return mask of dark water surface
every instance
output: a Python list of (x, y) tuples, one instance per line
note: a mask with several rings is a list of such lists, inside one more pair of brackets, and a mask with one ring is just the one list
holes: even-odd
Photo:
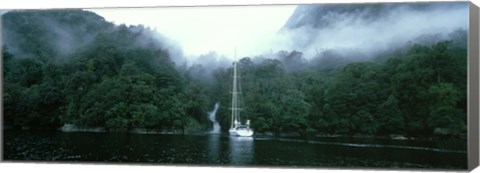
[(379, 139), (331, 138), (317, 138), (309, 140), (265, 137), (241, 138), (215, 134), (195, 135), (171, 135), (116, 133), (56, 132), (4, 131), (3, 152), (3, 159), (7, 161), (53, 161), (62, 162), (67, 161), (111, 163), (125, 162), (132, 163), (184, 164), (197, 165), (266, 166), (272, 167), (283, 166), (306, 167), (361, 167), (384, 168), (420, 168), (443, 169), (467, 169), (466, 141), (439, 142), (429, 141), (403, 141)]

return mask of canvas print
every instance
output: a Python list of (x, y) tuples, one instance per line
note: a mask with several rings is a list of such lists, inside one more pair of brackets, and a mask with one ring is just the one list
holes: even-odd
[(25, 10), (11, 10), (1, 12), (2, 52), (2, 157), (5, 162), (87, 163), (220, 166), (328, 168), (358, 168), (467, 170), (467, 64), (468, 2), (430, 2), (425, 3), (375, 3), (226, 6)]

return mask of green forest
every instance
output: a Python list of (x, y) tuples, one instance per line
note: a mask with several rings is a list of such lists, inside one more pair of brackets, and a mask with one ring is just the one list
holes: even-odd
[[(80, 10), (37, 11), (9, 12), (2, 16), (3, 28), (2, 32), (3, 88), (3, 126), (13, 128), (56, 129), (66, 124), (73, 124), (84, 127), (103, 127), (109, 129), (121, 129), (144, 128), (162, 130), (207, 131), (213, 127), (208, 118), (208, 113), (218, 101), (220, 105), (216, 118), (225, 132), (230, 125), (230, 95), (233, 66), (215, 69), (209, 81), (194, 77), (192, 71), (201, 71), (210, 67), (198, 65), (175, 64), (167, 49), (161, 48), (163, 43), (151, 35), (156, 33), (149, 27), (117, 25), (108, 22), (96, 14)], [(410, 42), (365, 61), (349, 61), (356, 58), (339, 56), (334, 50), (328, 50), (313, 57), (305, 57), (300, 51), (282, 51), (275, 53), (275, 57), (264, 55), (239, 58), (239, 66), (243, 93), (244, 113), (251, 121), (251, 126), (257, 133), (270, 132), (277, 134), (282, 132), (336, 134), (352, 135), (357, 134), (382, 135), (399, 134), (411, 136), (466, 135), (467, 107), (467, 32), (462, 29), (450, 34), (450, 40), (443, 40), (430, 44), (417, 44)]]

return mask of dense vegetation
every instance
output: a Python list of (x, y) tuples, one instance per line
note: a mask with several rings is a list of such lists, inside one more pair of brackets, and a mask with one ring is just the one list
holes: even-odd
[[(148, 128), (152, 129), (207, 130), (213, 126), (207, 118), (207, 113), (217, 101), (221, 105), (216, 117), (224, 131), (229, 127), (229, 109), (232, 67), (219, 68), (214, 71), (212, 80), (207, 82), (191, 75), (210, 67), (200, 66), (187, 66), (173, 63), (168, 50), (162, 48), (162, 42), (152, 37), (154, 32), (142, 26), (113, 25), (93, 13), (82, 11), (52, 11), (46, 12), (31, 11), (27, 12), (9, 12), (3, 16), (4, 27), (2, 34), (4, 39), (3, 54), (3, 111), (4, 125), (11, 127), (57, 128), (66, 123), (89, 127), (106, 127), (110, 129)], [(451, 41), (442, 41), (427, 45), (407, 44), (395, 51), (387, 52), (366, 62), (344, 61), (329, 50), (308, 60), (298, 51), (280, 51), (273, 57), (268, 56), (248, 57), (239, 60), (246, 116), (252, 120), (252, 127), (258, 132), (297, 132), (301, 133), (316, 132), (338, 134), (373, 134), (377, 135), (400, 134), (412, 135), (461, 134), (466, 133), (466, 79), (466, 31), (458, 30)]]
[[(206, 110), (206, 98), (198, 95), (203, 93), (187, 75), (180, 74), (171, 60), (167, 51), (158, 47), (161, 43), (150, 37), (152, 31), (141, 26), (115, 26), (92, 13), (80, 11), (33, 12), (12, 12), (4, 15), (5, 35), (21, 35), (25, 41), (7, 40), (3, 52), (4, 62), (4, 95), (4, 119), (6, 125), (25, 126), (36, 128), (48, 127), (55, 128), (67, 123), (93, 127), (102, 126), (110, 128), (130, 128), (135, 127), (181, 129), (202, 129), (207, 125)], [(71, 53), (55, 50), (63, 44), (69, 44), (62, 39), (68, 35), (77, 44)], [(15, 42), (16, 49), (24, 48), (15, 56), (9, 52), (8, 41)], [(58, 26), (57, 30), (52, 30), (52, 24)]]
[[(265, 59), (258, 64), (254, 64), (248, 57), (240, 60), (245, 98), (245, 106), (255, 128), (259, 131), (271, 131), (275, 132), (290, 131), (307, 132), (316, 131), (341, 134), (399, 134), (424, 135), (452, 133), (457, 134), (466, 132), (466, 48), (454, 47), (452, 42), (446, 41), (430, 46), (413, 45), (405, 51), (396, 52), (372, 62), (354, 62), (330, 71), (325, 70), (311, 69), (288, 72), (283, 64), (300, 63), (304, 62), (298, 52), (292, 52), (279, 60), (273, 59)], [(227, 80), (229, 72), (223, 72), (223, 80)], [(223, 95), (224, 103), (228, 99)], [(220, 115), (229, 114), (225, 112)]]

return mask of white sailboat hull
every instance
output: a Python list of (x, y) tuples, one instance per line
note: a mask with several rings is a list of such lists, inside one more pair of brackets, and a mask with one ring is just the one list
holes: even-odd
[(230, 135), (233, 136), (249, 137), (253, 136), (254, 132), (253, 130), (249, 129), (230, 129), (229, 132)]

